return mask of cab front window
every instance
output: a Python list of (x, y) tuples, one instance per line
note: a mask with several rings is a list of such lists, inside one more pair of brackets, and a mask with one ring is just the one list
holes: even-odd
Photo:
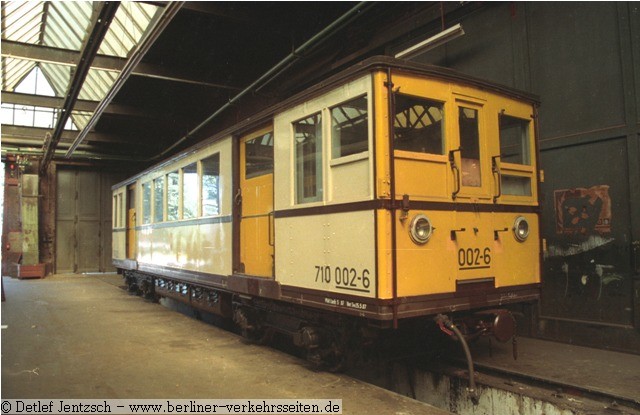
[(530, 141), (530, 120), (515, 117), (502, 113), (500, 113), (499, 121), (500, 161), (503, 167), (501, 178), (502, 193), (506, 195), (519, 196), (532, 196), (531, 174), (518, 173), (525, 166), (531, 166)]
[(398, 150), (440, 155), (444, 155), (444, 103), (433, 100), (398, 94), (395, 97), (394, 134), (394, 148)]
[(499, 133), (500, 141), (500, 157), (502, 162), (525, 165), (530, 165), (531, 161), (529, 149), (529, 125), (530, 121), (503, 114), (499, 115), (499, 123), (500, 129)]

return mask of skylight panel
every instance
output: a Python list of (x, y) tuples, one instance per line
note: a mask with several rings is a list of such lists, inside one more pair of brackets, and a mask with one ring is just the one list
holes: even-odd
[(125, 1), (121, 3), (99, 50), (99, 54), (122, 57), (127, 57), (132, 49), (138, 44), (149, 25), (154, 15), (159, 9), (158, 7), (142, 3)]
[(14, 90), (16, 86), (33, 68), (37, 64), (34, 62), (11, 58), (2, 58), (3, 78), (3, 90), (12, 91)]
[(44, 11), (44, 2), (40, 1), (10, 1), (2, 3), (4, 20), (2, 36), (3, 40), (8, 40), (18, 42), (36, 44), (39, 39), (39, 32)]
[(36, 66), (16, 87), (14, 91), (16, 92), (35, 95), (48, 96), (55, 96), (55, 92), (43, 74), (40, 68)]

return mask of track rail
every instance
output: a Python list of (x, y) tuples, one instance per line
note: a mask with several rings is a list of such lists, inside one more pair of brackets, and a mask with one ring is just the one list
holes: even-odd
[[(546, 389), (551, 389), (556, 396), (570, 395), (593, 400), (607, 404), (611, 404), (613, 402), (618, 405), (623, 405), (640, 413), (640, 395), (634, 398), (609, 391), (602, 390), (595, 387), (557, 380), (552, 378), (533, 374), (518, 370), (511, 370), (491, 365), (484, 362), (474, 362), (476, 374), (484, 374), (500, 378), (505, 378), (509, 381), (516, 381), (525, 384)], [(445, 360), (452, 366), (458, 369), (466, 369), (466, 363), (464, 359), (456, 357), (452, 357)]]

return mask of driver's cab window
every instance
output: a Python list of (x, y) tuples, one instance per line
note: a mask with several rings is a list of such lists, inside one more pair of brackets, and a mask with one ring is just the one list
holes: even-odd
[(526, 170), (521, 170), (531, 165), (530, 120), (516, 117), (501, 113), (499, 115), (499, 130), (501, 174), (501, 186), (502, 194), (516, 196), (532, 196), (532, 181), (531, 174)]
[(502, 162), (525, 165), (531, 165), (531, 160), (529, 147), (529, 127), (530, 121), (514, 117), (504, 114), (499, 114), (499, 121), (500, 157)]
[(394, 132), (394, 146), (395, 150), (441, 155), (445, 153), (444, 144), (444, 102), (398, 94), (395, 97)]

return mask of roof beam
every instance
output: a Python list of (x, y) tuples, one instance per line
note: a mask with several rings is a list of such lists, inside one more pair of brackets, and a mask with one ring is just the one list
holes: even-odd
[[(64, 102), (63, 98), (2, 91), (1, 96), (1, 102), (6, 103), (38, 107), (59, 108), (63, 106)], [(160, 119), (163, 117), (159, 114), (152, 114), (135, 107), (112, 103), (107, 108), (105, 113), (111, 115), (116, 115), (145, 118)], [(94, 112), (100, 101), (77, 100), (73, 111)]]
[[(4, 145), (14, 146), (27, 147), (41, 148), (42, 143), (42, 139), (16, 138), (6, 138), (6, 137), (2, 139)], [(72, 143), (68, 141), (63, 141), (61, 140), (58, 144), (58, 148), (61, 149), (69, 148)], [(80, 150), (95, 150), (95, 146), (91, 144), (82, 144)]]
[[(2, 57), (7, 57), (75, 67), (80, 58), (80, 52), (72, 50), (55, 48), (3, 40), (1, 52)], [(140, 62), (133, 70), (132, 75), (190, 84), (215, 88), (233, 90), (239, 90), (241, 88), (223, 83), (218, 83), (196, 78), (192, 76), (177, 73), (170, 69), (151, 64)], [(93, 69), (121, 72), (128, 59), (97, 54), (92, 64)]]
[(100, 46), (119, 7), (119, 2), (105, 1), (96, 12), (92, 20), (93, 26), (84, 43), (81, 57), (77, 65), (77, 69), (74, 74), (66, 94), (65, 101), (56, 123), (53, 134), (50, 140), (45, 140), (43, 148), (44, 152), (43, 158), (40, 167), (40, 173), (43, 174), (47, 171), (48, 165), (53, 157), (57, 145), (61, 137), (65, 125), (70, 116), (90, 68)]
[(137, 65), (139, 64), (145, 55), (177, 14), (185, 1), (171, 1), (160, 14), (156, 14), (154, 21), (130, 55), (124, 67), (101, 102), (97, 106), (96, 110), (78, 135), (65, 155), (67, 158), (71, 157), (76, 148), (86, 137), (88, 133), (97, 123), (106, 108), (128, 79)]
[[(263, 17), (250, 12), (251, 8), (239, 11), (235, 9), (241, 5), (240, 1), (236, 3), (214, 2), (206, 2), (188, 1), (182, 8), (186, 10), (221, 18), (229, 20), (233, 22), (249, 24), (263, 24), (264, 20)], [(166, 3), (157, 1), (146, 1), (146, 3), (154, 5), (158, 7), (165, 7)]]
[[(39, 140), (38, 147), (42, 147), (42, 143), (46, 134), (52, 130), (46, 128), (4, 125), (2, 127), (2, 143), (5, 144), (5, 139), (9, 140), (14, 139)], [(117, 144), (134, 145), (139, 143), (134, 138), (102, 133), (90, 132), (87, 137), (87, 141)], [(60, 142), (72, 142), (77, 135), (77, 131), (72, 131), (64, 130), (60, 138)]]

